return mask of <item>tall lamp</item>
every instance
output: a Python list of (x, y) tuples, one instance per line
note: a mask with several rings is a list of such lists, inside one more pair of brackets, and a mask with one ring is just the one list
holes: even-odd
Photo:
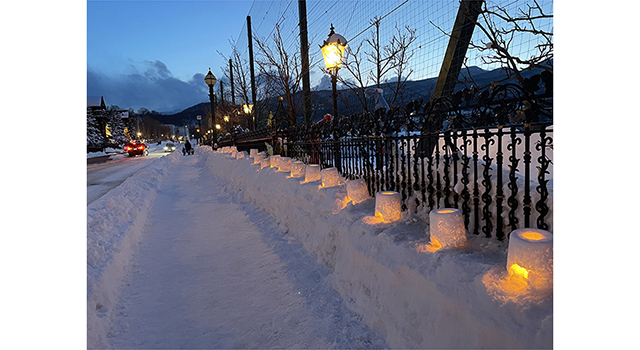
[[(342, 62), (343, 55), (347, 45), (347, 40), (341, 35), (335, 33), (333, 25), (331, 24), (330, 32), (327, 39), (323, 43), (321, 48), (326, 67), (331, 76), (332, 86), (333, 112), (333, 118), (338, 118), (337, 97), (337, 74)], [(340, 144), (336, 142), (335, 145), (335, 167), (341, 172), (341, 157)], [(334, 139), (338, 141), (337, 135), (334, 135)]]
[[(215, 84), (217, 80), (209, 68), (208, 72), (204, 79), (206, 84), (209, 86), (209, 94), (211, 107), (212, 123), (211, 125), (216, 125), (215, 114), (215, 96), (213, 90)], [(213, 149), (217, 140), (217, 131), (214, 127), (213, 132), (213, 139), (211, 145)]]

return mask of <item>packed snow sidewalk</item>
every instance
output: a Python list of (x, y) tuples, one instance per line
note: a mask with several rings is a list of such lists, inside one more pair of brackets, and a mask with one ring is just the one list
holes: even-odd
[[(190, 348), (387, 348), (382, 338), (363, 324), (359, 317), (346, 308), (327, 280), (329, 271), (306, 252), (299, 243), (287, 240), (282, 227), (255, 205), (237, 200), (205, 167), (204, 155), (183, 156), (177, 152), (158, 161), (142, 174), (129, 180), (89, 208), (89, 237), (97, 237), (104, 229), (104, 240), (89, 240), (107, 249), (98, 252), (89, 245), (89, 260), (96, 282), (90, 275), (88, 348), (125, 348), (129, 349)], [(122, 245), (115, 236), (107, 239), (107, 221), (93, 227), (92, 215), (98, 218), (108, 208), (114, 211), (115, 227), (129, 227), (122, 232)], [(139, 208), (133, 215), (118, 211), (115, 202), (121, 202), (127, 197), (129, 209)], [(156, 187), (147, 192), (139, 191), (152, 185)], [(143, 223), (139, 217), (148, 217)]]

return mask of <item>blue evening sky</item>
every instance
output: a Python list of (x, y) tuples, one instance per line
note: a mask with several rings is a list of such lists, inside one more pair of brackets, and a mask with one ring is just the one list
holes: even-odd
[(242, 30), (253, 1), (224, 1), (220, 0), (196, 1), (90, 1), (87, 5), (87, 96), (103, 96), (107, 105), (115, 104), (125, 109), (132, 108), (136, 110), (142, 107), (163, 112), (180, 110), (208, 100), (208, 89), (203, 79), (209, 67), (219, 80), (222, 76), (221, 66), (226, 64), (217, 51), (227, 54), (230, 50), (229, 40), (234, 42)]

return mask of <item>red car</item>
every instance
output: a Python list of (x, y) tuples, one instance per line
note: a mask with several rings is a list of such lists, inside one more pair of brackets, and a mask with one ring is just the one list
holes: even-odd
[(136, 141), (132, 141), (127, 143), (126, 143), (124, 147), (125, 152), (127, 152), (129, 156), (141, 155), (146, 156), (149, 154), (148, 150), (148, 146), (142, 142)]

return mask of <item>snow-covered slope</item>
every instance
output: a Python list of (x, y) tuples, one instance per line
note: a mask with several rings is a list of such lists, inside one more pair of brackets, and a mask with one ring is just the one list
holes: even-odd
[(345, 185), (329, 188), (319, 188), (320, 182), (304, 183), (270, 167), (261, 169), (249, 159), (233, 159), (224, 154), (202, 149), (209, 154), (208, 161), (210, 172), (229, 184), (239, 196), (264, 208), (321, 261), (332, 268), (332, 284), (353, 311), (362, 315), (369, 326), (383, 333), (389, 346), (396, 348), (552, 348), (553, 302), (551, 295), (530, 290), (514, 292), (506, 286), (506, 247), (504, 242), (490, 241), (482, 237), (470, 237), (470, 244), (464, 248), (446, 251), (428, 252), (423, 248), (428, 242), (428, 213), (420, 212), (416, 214), (405, 212), (400, 222), (370, 224), (376, 202), (373, 198), (355, 205), (349, 203), (343, 209), (347, 194)]

